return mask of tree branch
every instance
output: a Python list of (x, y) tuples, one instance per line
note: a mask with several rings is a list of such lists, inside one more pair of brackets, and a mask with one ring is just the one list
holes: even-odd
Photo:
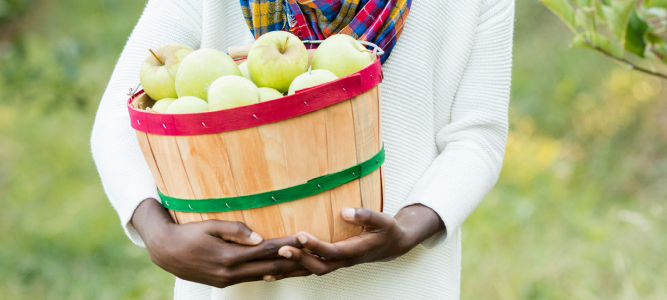
[(641, 67), (636, 65), (624, 58), (619, 58), (608, 52), (598, 46), (593, 44), (586, 38), (586, 43), (595, 50), (613, 59), (623, 63), (630, 69), (636, 70), (650, 75), (659, 77), (667, 80), (667, 75), (662, 73), (652, 71)]

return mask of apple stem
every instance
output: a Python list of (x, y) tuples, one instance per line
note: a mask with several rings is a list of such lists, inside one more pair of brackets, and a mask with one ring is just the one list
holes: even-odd
[(288, 41), (289, 39), (289, 35), (286, 39), (285, 43), (284, 43), (282, 48), (281, 50), (281, 54), (283, 54), (287, 46)]
[(151, 53), (158, 61), (159, 62), (161, 63), (159, 64), (165, 65), (152, 50), (153, 49), (148, 48), (150, 49), (148, 49)]

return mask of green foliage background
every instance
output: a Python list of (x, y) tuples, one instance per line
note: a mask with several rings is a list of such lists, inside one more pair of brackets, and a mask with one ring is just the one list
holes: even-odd
[[(572, 33), (538, 1), (519, 0), (517, 5), (512, 96), (510, 116), (511, 127), (505, 163), (498, 185), (465, 223), (463, 241), (462, 299), (667, 299), (667, 220), (667, 119), (666, 82), (628, 70), (591, 51), (568, 49)], [(145, 250), (130, 243), (121, 230), (118, 219), (104, 195), (89, 151), (89, 136), (96, 108), (115, 62), (144, 5), (141, 1), (119, 0), (94, 0), (32, 1), (0, 1), (22, 3), (26, 13), (0, 24), (0, 223), (0, 299), (166, 299), (172, 296), (173, 277), (151, 264)]]

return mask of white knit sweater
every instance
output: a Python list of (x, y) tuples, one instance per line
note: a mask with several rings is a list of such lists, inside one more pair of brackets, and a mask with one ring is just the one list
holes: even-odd
[[(391, 262), (365, 264), (337, 271), (322, 277), (311, 276), (271, 282), (245, 283), (221, 290), (176, 279), (175, 299), (458, 299), (460, 292), (460, 226), (495, 184), (501, 168), (507, 136), (514, 7), (514, 0), (415, 0), (402, 35), (383, 69), (385, 77), (382, 86), (382, 131), (386, 150), (384, 211), (394, 215), (403, 207), (415, 203), (426, 205), (439, 214), (446, 226), (446, 231), (435, 235), (405, 255)], [(171, 42), (179, 42), (195, 48), (213, 48), (225, 51), (230, 46), (247, 44), (253, 40), (244, 20), (238, 0), (149, 0), (145, 10), (124, 48), (99, 107), (91, 138), (92, 150), (105, 190), (131, 240), (139, 245), (144, 245), (130, 222), (134, 210), (141, 201), (148, 198), (158, 199), (155, 183), (141, 152), (129, 120), (126, 103), (128, 89), (138, 84), (140, 67), (149, 49)]]

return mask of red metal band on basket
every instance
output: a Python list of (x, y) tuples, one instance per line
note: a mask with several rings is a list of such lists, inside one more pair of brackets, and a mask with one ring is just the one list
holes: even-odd
[(264, 102), (230, 109), (208, 112), (188, 114), (159, 114), (137, 109), (131, 106), (132, 100), (143, 91), (139, 91), (129, 99), (128, 106), (132, 127), (136, 130), (151, 134), (177, 136), (184, 135), (202, 135), (236, 130), (258, 126), (291, 118), (312, 112), (362, 94), (379, 84), (382, 80), (381, 62), (377, 58), (376, 61), (358, 72), (331, 82), (298, 91), (296, 94)]

